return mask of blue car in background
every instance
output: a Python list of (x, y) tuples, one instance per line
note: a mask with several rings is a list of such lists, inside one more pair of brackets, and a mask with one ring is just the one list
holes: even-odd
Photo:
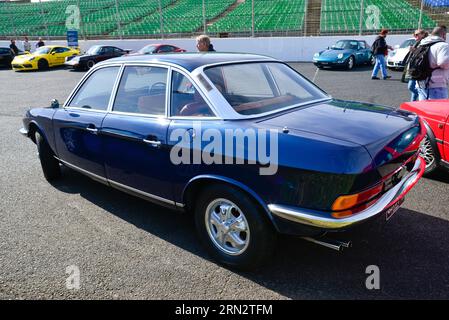
[(350, 246), (350, 242), (333, 240), (324, 235), (342, 231), (378, 218), (385, 222), (398, 210), (405, 196), (422, 176), (426, 164), (419, 155), (419, 146), (425, 135), (425, 128), (418, 116), (410, 112), (377, 105), (335, 100), (285, 63), (268, 57), (244, 54), (202, 53), (169, 54), (131, 56), (112, 59), (96, 64), (83, 78), (62, 106), (55, 100), (50, 107), (30, 109), (26, 114), (20, 132), (36, 144), (44, 176), (49, 182), (61, 178), (63, 166), (77, 171), (101, 183), (164, 206), (192, 215), (200, 240), (216, 260), (228, 266), (246, 269), (256, 267), (273, 255), (278, 234), (296, 235), (318, 244), (338, 250)]
[(371, 48), (364, 40), (340, 40), (334, 45), (326, 50), (316, 53), (313, 58), (313, 62), (318, 68), (331, 67), (345, 68), (349, 70), (353, 69), (357, 65), (373, 65), (375, 61)]

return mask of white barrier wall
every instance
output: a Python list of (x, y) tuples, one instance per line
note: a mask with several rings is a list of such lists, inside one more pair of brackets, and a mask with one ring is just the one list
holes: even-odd
[[(303, 62), (312, 60), (314, 53), (325, 49), (330, 46), (338, 40), (345, 39), (350, 39), (365, 40), (371, 45), (376, 36), (324, 36), (322, 37), (283, 37), (261, 38), (212, 38), (212, 43), (217, 51), (222, 52), (241, 52), (268, 55), (280, 60), (292, 62)], [(171, 39), (163, 40), (159, 39), (137, 40), (98, 40), (78, 41), (83, 51), (94, 45), (112, 45), (127, 49), (137, 50), (148, 44), (155, 43), (163, 43), (172, 44), (192, 52), (196, 52), (196, 41), (193, 39)], [(387, 37), (387, 43), (392, 46), (398, 45), (412, 36), (404, 35), (391, 35)], [(45, 41), (46, 44), (53, 44), (66, 45), (67, 41)], [(10, 43), (7, 41), (0, 41), (0, 47), (8, 47)], [(24, 49), (20, 37), (16, 44), (20, 49)], [(36, 41), (32, 41), (33, 50)]]

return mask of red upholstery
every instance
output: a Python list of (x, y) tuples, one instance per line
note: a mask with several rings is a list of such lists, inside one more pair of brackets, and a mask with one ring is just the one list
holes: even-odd
[(137, 102), (139, 112), (141, 113), (150, 114), (161, 114), (161, 110), (165, 110), (165, 94), (160, 94), (162, 95), (146, 96), (142, 96), (138, 98), (138, 104)]

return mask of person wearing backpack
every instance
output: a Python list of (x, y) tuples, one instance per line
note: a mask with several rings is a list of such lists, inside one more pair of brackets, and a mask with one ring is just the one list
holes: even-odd
[[(417, 87), (420, 101), (425, 100), (448, 99), (449, 69), (449, 45), (446, 41), (447, 28), (444, 26), (439, 26), (434, 29), (429, 37), (423, 39), (415, 51), (411, 56), (409, 64), (409, 71), (413, 79), (417, 80)], [(420, 64), (420, 56), (416, 57), (415, 54), (421, 52), (422, 61)]]
[(422, 40), (428, 36), (428, 32), (422, 29), (418, 29), (414, 32), (413, 37), (415, 38), (416, 42), (412, 47), (411, 45), (409, 52), (404, 59), (405, 66), (404, 70), (404, 74), (403, 78), (405, 79), (409, 78), (408, 85), (408, 89), (411, 93), (411, 101), (416, 101), (419, 99), (419, 95), (418, 90), (416, 87), (416, 80), (412, 79), (409, 73), (409, 66), (408, 66), (411, 54), (413, 53), (420, 44)]
[(389, 31), (386, 29), (382, 29), (380, 35), (377, 37), (372, 46), (373, 55), (375, 56), (376, 62), (372, 74), (372, 80), (380, 80), (377, 76), (380, 69), (384, 80), (391, 78), (391, 76), (388, 76), (387, 71), (385, 58), (388, 54), (388, 49), (393, 50), (392, 46), (388, 46), (385, 39)]

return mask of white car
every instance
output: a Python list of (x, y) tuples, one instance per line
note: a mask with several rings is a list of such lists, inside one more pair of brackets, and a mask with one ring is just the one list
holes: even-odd
[(403, 42), (400, 46), (396, 46), (394, 50), (390, 52), (387, 58), (387, 67), (391, 69), (404, 69), (404, 60), (408, 53), (409, 53), (410, 49), (416, 42), (415, 38), (410, 38)]

